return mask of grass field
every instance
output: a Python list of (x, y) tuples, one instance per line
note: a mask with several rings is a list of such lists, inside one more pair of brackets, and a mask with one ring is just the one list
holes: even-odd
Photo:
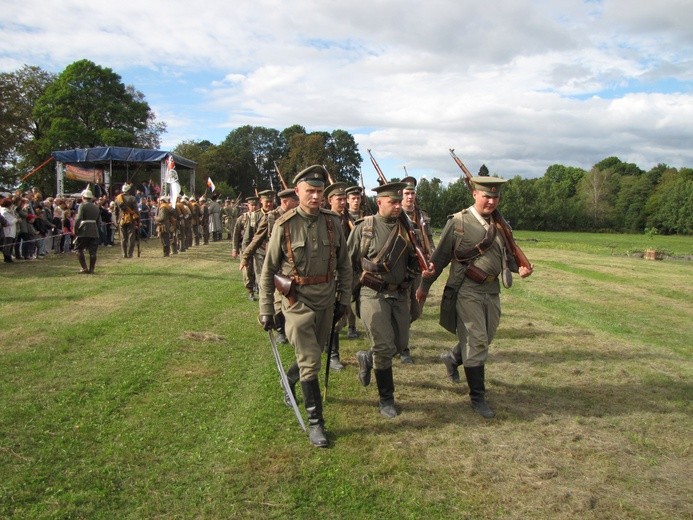
[[(95, 276), (80, 276), (74, 254), (3, 266), (0, 307), (3, 331), (0, 354), (0, 518), (58, 519), (401, 518), (519, 518), (690, 519), (693, 515), (693, 413), (693, 304), (690, 296), (693, 268), (691, 261), (647, 261), (626, 254), (652, 246), (683, 256), (693, 254), (693, 238), (517, 232), (518, 242), (535, 265), (535, 275), (502, 292), (503, 316), (487, 368), (487, 396), (498, 417), (487, 421), (470, 411), (466, 384), (449, 383), (438, 355), (453, 344), (453, 337), (436, 323), (442, 280), (434, 286), (422, 319), (412, 325), (413, 367), (395, 363), (396, 399), (402, 415), (387, 421), (378, 414), (376, 388), (359, 386), (354, 352), (367, 347), (366, 339), (341, 341), (345, 371), (332, 374), (325, 415), (331, 447), (325, 451), (311, 447), (283, 400), (267, 337), (256, 322), (257, 304), (246, 300), (237, 263), (230, 260), (230, 242), (212, 243), (165, 260), (156, 242), (143, 243), (142, 258), (121, 259), (116, 248), (101, 249)], [(286, 365), (292, 357), (290, 347), (281, 347)]]

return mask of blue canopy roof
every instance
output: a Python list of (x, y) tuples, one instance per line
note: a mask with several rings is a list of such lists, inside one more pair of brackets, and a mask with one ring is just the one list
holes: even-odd
[(52, 157), (57, 161), (64, 163), (88, 163), (92, 164), (105, 163), (112, 161), (134, 163), (160, 163), (172, 154), (177, 169), (181, 168), (186, 169), (194, 169), (197, 163), (193, 161), (167, 151), (121, 147), (96, 147), (92, 148), (77, 149), (51, 152)]

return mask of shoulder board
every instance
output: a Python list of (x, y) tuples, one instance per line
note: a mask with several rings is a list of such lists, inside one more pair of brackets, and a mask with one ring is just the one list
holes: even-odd
[(292, 209), (283, 214), (280, 218), (279, 217), (275, 223), (275, 225), (283, 224), (282, 223), (287, 221), (293, 217), (297, 214), (297, 208), (292, 208)]

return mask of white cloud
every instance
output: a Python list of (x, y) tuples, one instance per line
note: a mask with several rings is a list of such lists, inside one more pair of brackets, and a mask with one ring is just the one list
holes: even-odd
[(612, 154), (646, 169), (664, 161), (674, 166), (692, 166), (691, 106), (693, 3), (680, 0), (665, 0), (656, 4), (614, 0), (577, 2), (573, 0), (502, 0), (482, 3), (475, 0), (376, 0), (372, 2), (332, 1), (207, 1), (87, 2), (83, 0), (6, 0), (0, 27), (0, 70), (14, 70), (26, 62), (56, 72), (83, 57), (131, 78), (169, 127), (166, 143), (199, 138), (219, 143), (230, 129), (245, 123), (282, 128), (298, 122), (309, 130), (342, 128), (353, 132), (364, 154), (367, 147), (395, 169), (406, 163), (409, 173), (450, 180), (458, 175), (447, 148), (456, 148), (473, 171), (483, 162), (502, 176), (540, 176), (553, 162), (586, 168)]

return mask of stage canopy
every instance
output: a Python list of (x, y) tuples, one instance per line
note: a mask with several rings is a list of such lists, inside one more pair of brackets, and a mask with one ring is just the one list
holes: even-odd
[[(91, 148), (56, 151), (50, 153), (57, 163), (57, 191), (59, 195), (63, 195), (63, 187), (66, 174), (71, 178), (97, 184), (104, 184), (109, 194), (112, 181), (113, 166), (125, 165), (128, 173), (131, 165), (137, 171), (137, 167), (158, 164), (160, 173), (160, 184), (163, 193), (167, 193), (168, 189), (166, 182), (167, 162), (169, 157), (173, 158), (176, 170), (190, 170), (190, 179), (189, 192), (194, 194), (196, 162), (167, 151), (121, 147), (96, 147)], [(126, 172), (126, 179), (119, 179), (119, 182), (131, 181)]]

